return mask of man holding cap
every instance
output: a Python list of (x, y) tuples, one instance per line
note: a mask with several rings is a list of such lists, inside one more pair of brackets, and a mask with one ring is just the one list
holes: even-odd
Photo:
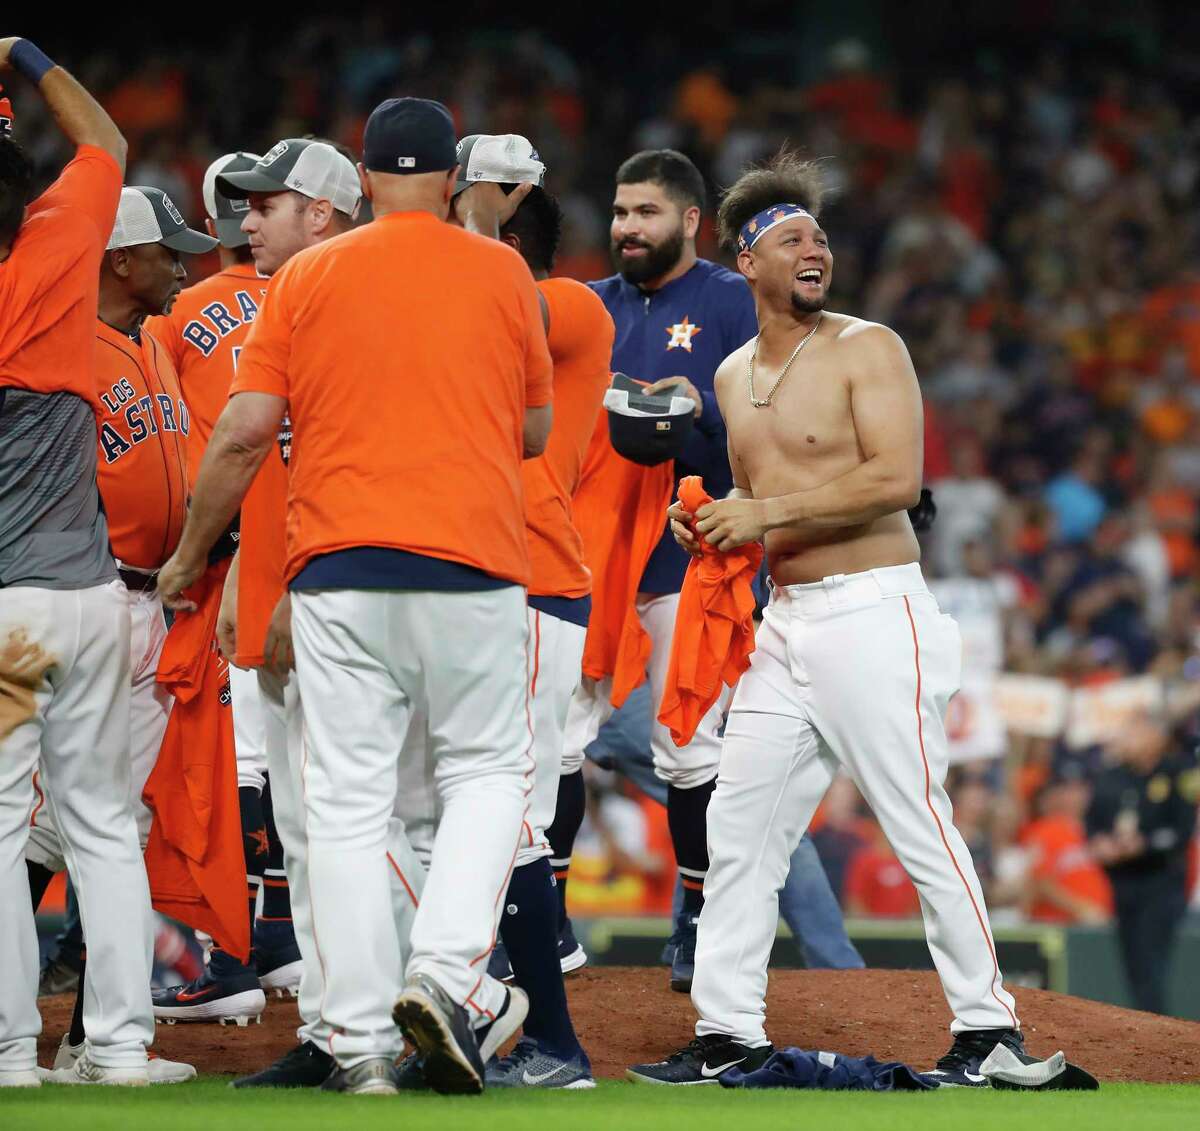
[[(520, 460), (541, 454), (550, 435), (552, 370), (534, 280), (520, 256), (502, 244), (445, 224), (457, 170), (453, 119), (440, 103), (407, 98), (383, 102), (367, 121), (361, 176), (376, 222), (295, 256), (276, 274), (239, 364), (231, 398), (203, 461), (184, 538), (159, 580), (164, 599), (177, 606), (275, 441), (286, 409), (292, 424), (286, 576), (294, 596), (293, 628), (308, 752), (303, 774), (312, 910), (326, 981), (322, 1012), (338, 1068), (326, 1086), (350, 1093), (396, 1090), (397, 1021), (421, 1052), (430, 1084), (444, 1092), (481, 1092), (484, 1067), (464, 1007), (479, 984), (527, 806), (531, 759), (527, 701), (528, 640), (524, 587), (530, 580), (520, 482)], [(414, 920), (406, 985), (399, 995), (400, 951), (389, 890), (388, 827), (394, 806), (399, 752), (415, 711), (427, 719), (442, 815), (424, 892)], [(421, 262), (419, 277), (396, 266)]]
[[(209, 252), (217, 241), (188, 227), (171, 199), (157, 187), (135, 186), (122, 189), (116, 220), (101, 267), (95, 345), (95, 373), (101, 406), (97, 478), (119, 575), (129, 608), (131, 689), (129, 707), (130, 794), (142, 847), (148, 842), (152, 813), (142, 801), (143, 789), (157, 758), (173, 702), (168, 691), (157, 682), (157, 668), (167, 630), (161, 602), (155, 591), (155, 574), (179, 541), (187, 502), (185, 442), (190, 422), (174, 367), (162, 347), (142, 329), (146, 316), (170, 310), (186, 274), (180, 255)], [(34, 884), (43, 884), (67, 865), (54, 805), (46, 805), (33, 813), (26, 854)], [(78, 1082), (91, 1071), (84, 1053), (83, 1004), (86, 980), (104, 976), (83, 962), (75, 1014), (55, 1061), (55, 1081)], [(149, 1065), (152, 1082), (175, 1082), (195, 1075), (190, 1066), (155, 1060)], [(146, 923), (142, 940), (133, 935), (130, 946), (152, 942), (151, 927)], [(53, 798), (54, 784), (42, 783), (43, 790)]]
[[(267, 281), (254, 267), (248, 236), (241, 228), (251, 209), (246, 199), (234, 199), (217, 189), (218, 176), (252, 170), (261, 159), (256, 153), (235, 152), (218, 157), (204, 173), (203, 194), (209, 233), (218, 239), (221, 271), (184, 290), (167, 316), (149, 320), (146, 329), (162, 343), (175, 364), (192, 420), (187, 442), (189, 486), (194, 484), (204, 449), (228, 397), (238, 356), (266, 292)], [(200, 985), (183, 987), (187, 1000), (180, 1002), (177, 994), (156, 994), (156, 1008), (161, 1016), (177, 1020), (216, 1019), (210, 1008), (214, 1001), (241, 992), (257, 975), (264, 990), (294, 991), (300, 980), (300, 959), (290, 921), (286, 881), (280, 877), (276, 889), (264, 891), (264, 915), (279, 922), (253, 921), (253, 970), (219, 949), (213, 951)], [(229, 676), (240, 813), (249, 897), (255, 900), (268, 868), (270, 850), (262, 801), (267, 763), (263, 716), (254, 673), (230, 666)], [(238, 546), (238, 519), (234, 520), (222, 546), (226, 557)], [(284, 914), (275, 914), (278, 894), (283, 894)], [(236, 591), (236, 559), (228, 574)]]

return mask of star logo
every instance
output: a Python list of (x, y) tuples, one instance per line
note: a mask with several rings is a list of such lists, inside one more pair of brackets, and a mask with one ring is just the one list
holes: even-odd
[(681, 322), (665, 328), (670, 337), (666, 348), (669, 350), (682, 348), (691, 353), (692, 347), (692, 338), (703, 329), (698, 325), (690, 323), (689, 319), (686, 315)]
[(248, 830), (246, 835), (252, 841), (259, 855), (265, 855), (269, 853), (269, 846), (267, 828), (263, 827), (259, 829)]

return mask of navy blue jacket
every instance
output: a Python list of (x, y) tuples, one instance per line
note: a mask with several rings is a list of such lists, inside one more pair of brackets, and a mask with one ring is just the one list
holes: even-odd
[[(675, 461), (676, 476), (701, 475), (711, 496), (721, 498), (732, 488), (725, 427), (716, 402), (713, 380), (720, 363), (757, 333), (756, 311), (748, 285), (739, 274), (701, 258), (685, 275), (648, 294), (616, 275), (589, 285), (596, 291), (614, 320), (616, 330), (611, 369), (648, 383), (672, 376), (686, 376), (702, 394), (703, 409), (683, 455)], [(649, 560), (639, 590), (651, 594), (678, 592), (689, 560), (670, 535), (664, 517), (664, 534)]]

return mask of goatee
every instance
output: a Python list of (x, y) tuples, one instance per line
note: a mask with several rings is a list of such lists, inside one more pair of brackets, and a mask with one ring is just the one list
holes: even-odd
[(808, 314), (817, 313), (823, 310), (826, 302), (826, 296), (824, 292), (818, 297), (810, 299), (802, 297), (793, 291), (791, 295), (791, 304), (794, 311), (798, 313)]
[(634, 244), (646, 249), (645, 256), (632, 260), (625, 260), (621, 254), (621, 243), (611, 244), (611, 254), (615, 269), (629, 284), (640, 285), (664, 276), (677, 265), (683, 254), (684, 236), (682, 227), (658, 245), (641, 242)]

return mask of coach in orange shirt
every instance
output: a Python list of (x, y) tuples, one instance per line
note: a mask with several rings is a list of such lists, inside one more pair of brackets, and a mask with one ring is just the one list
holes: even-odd
[[(530, 581), (520, 474), (521, 459), (542, 454), (550, 431), (552, 369), (534, 280), (519, 254), (499, 243), (445, 224), (457, 168), (452, 118), (441, 104), (407, 98), (383, 102), (367, 121), (361, 175), (376, 221), (295, 256), (276, 274), (240, 362), (233, 394), (204, 459), (180, 550), (159, 579), (164, 598), (177, 604), (276, 438), (286, 407), (292, 422), (286, 571), (293, 594), (293, 629), (307, 740), (304, 784), (315, 935), (327, 979), (322, 1014), (332, 1027), (331, 1051), (340, 1067), (325, 1085), (332, 1090), (391, 1092), (400, 1044), (392, 1017), (419, 1048), (430, 1084), (445, 1092), (481, 1092), (484, 1070), (463, 1006), (481, 980), (525, 814), (532, 767), (527, 696), (528, 644), (524, 588)], [(399, 947), (390, 901), (386, 841), (395, 795), (398, 754), (414, 709), (425, 714), (434, 751), (441, 819), (424, 894), (414, 920), (406, 986), (396, 998)]]

